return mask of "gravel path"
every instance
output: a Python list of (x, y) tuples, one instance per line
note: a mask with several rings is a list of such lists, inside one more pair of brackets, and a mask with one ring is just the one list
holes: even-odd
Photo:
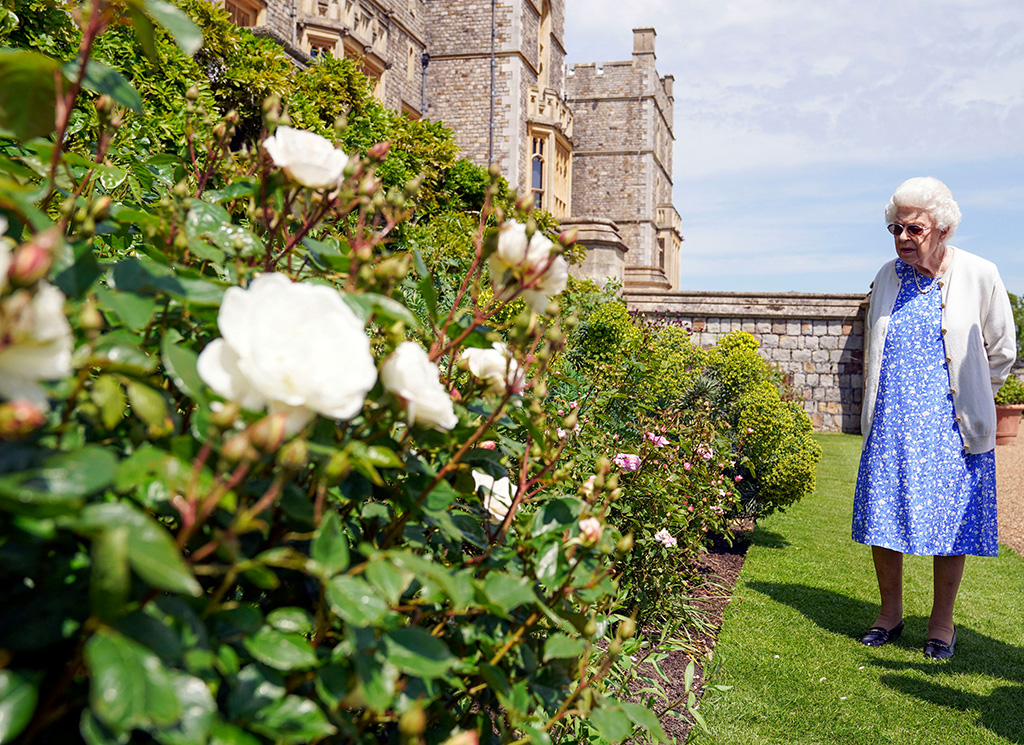
[(997, 485), (1000, 542), (1012, 548), (1024, 556), (1024, 431), (1015, 444), (996, 447)]

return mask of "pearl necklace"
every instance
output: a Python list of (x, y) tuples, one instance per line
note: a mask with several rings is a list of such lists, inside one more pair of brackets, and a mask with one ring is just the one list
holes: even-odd
[[(933, 277), (932, 280), (925, 289), (922, 289), (918, 278), (919, 273), (916, 267), (911, 266), (914, 282), (917, 289), (920, 294), (928, 294), (937, 284), (941, 286), (941, 281), (939, 281), (938, 277)], [(940, 263), (939, 272), (940, 276), (945, 273), (943, 270), (943, 266), (946, 262), (949, 250), (944, 247), (943, 252), (943, 257)]]
[(919, 273), (916, 268), (912, 268), (914, 282), (917, 289), (920, 294), (928, 294), (938, 283), (937, 278), (932, 278), (932, 280), (925, 289), (922, 289), (918, 278)]

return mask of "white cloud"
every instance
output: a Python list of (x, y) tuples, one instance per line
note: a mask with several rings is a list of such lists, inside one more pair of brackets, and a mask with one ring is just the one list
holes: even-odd
[[(569, 62), (629, 60), (632, 49), (631, 27), (655, 26), (658, 72), (675, 75), (675, 201), (683, 219), (684, 285), (702, 281), (727, 290), (728, 276), (716, 263), (734, 257), (737, 276), (765, 276), (779, 290), (854, 286), (873, 275), (873, 262), (885, 260), (889, 245), (879, 233), (880, 210), (897, 183), (912, 175), (932, 174), (947, 181), (966, 210), (960, 243), (977, 234), (972, 247), (998, 262), (1007, 281), (1024, 281), (1016, 237), (1024, 227), (1024, 188), (1020, 184), (1024, 150), (1024, 6), (1019, 0), (695, 0), (683, 3), (664, 0), (567, 0), (566, 41)], [(847, 230), (828, 234), (832, 251), (817, 250), (825, 233), (812, 227), (824, 215)]]

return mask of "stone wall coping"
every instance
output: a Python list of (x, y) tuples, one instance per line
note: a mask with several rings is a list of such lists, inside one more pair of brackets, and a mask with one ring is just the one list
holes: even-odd
[(856, 317), (867, 302), (867, 295), (861, 294), (780, 292), (772, 293), (717, 292), (703, 291), (661, 292), (655, 291), (627, 290), (624, 297), (630, 309), (647, 313), (657, 313), (686, 316), (729, 318), (847, 319)]

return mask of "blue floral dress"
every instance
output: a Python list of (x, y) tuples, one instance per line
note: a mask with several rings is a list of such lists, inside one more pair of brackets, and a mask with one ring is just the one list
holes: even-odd
[(901, 275), (901, 287), (891, 313), (886, 336), (872, 428), (861, 458), (854, 500), (852, 536), (855, 541), (916, 555), (960, 555), (997, 556), (998, 550), (994, 451), (977, 454), (965, 453), (954, 410), (941, 331), (941, 294), (936, 280), (918, 275), (917, 281), (923, 293), (915, 283), (915, 270), (897, 259), (896, 270)]

